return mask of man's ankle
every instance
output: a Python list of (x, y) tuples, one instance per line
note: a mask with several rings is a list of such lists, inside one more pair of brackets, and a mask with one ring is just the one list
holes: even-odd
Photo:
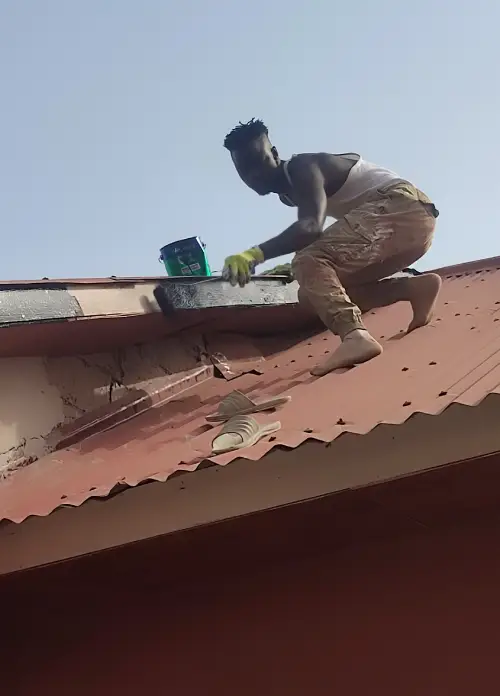
[(343, 335), (342, 342), (349, 338), (352, 339), (365, 337), (369, 337), (370, 335), (368, 331), (365, 327), (354, 327)]

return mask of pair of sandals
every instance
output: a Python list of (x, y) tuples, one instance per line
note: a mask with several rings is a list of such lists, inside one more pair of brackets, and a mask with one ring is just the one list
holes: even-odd
[(259, 402), (255, 402), (240, 391), (234, 391), (222, 400), (216, 413), (206, 417), (207, 421), (213, 423), (224, 423), (222, 429), (212, 442), (212, 456), (241, 449), (252, 446), (263, 438), (272, 434), (281, 428), (281, 423), (277, 421), (273, 423), (259, 424), (250, 414), (272, 410), (290, 401), (290, 396), (272, 398)]

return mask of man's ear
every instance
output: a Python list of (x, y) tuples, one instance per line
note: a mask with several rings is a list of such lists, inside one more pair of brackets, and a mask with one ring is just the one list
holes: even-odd
[(271, 148), (271, 152), (276, 163), (280, 162), (279, 161), (279, 155), (277, 150), (276, 147), (272, 146)]

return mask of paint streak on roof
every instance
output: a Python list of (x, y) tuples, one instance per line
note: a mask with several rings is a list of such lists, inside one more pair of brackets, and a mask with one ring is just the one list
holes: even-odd
[[(194, 471), (203, 461), (226, 465), (238, 457), (257, 461), (276, 447), (296, 448), (312, 438), (329, 444), (344, 432), (365, 434), (381, 423), (398, 424), (416, 413), (438, 414), (454, 402), (473, 406), (490, 394), (500, 391), (500, 262), (496, 259), (447, 270), (435, 318), (430, 325), (407, 336), (404, 330), (410, 319), (409, 308), (402, 303), (367, 315), (367, 327), (384, 345), (384, 355), (364, 365), (319, 379), (311, 377), (308, 369), (334, 347), (337, 339), (326, 333), (299, 341), (294, 337), (251, 338), (261, 357), (256, 374), (239, 374), (235, 360), (234, 379), (220, 379), (209, 374), (206, 379), (174, 394), (170, 399), (107, 431), (98, 433), (15, 472), (0, 484), (0, 518), (18, 522), (31, 515), (45, 516), (61, 505), (79, 506), (91, 497), (104, 497), (121, 486), (133, 486), (149, 480), (162, 481), (180, 471)], [(206, 424), (205, 416), (216, 411), (219, 400), (233, 389), (239, 389), (253, 397), (261, 398), (265, 395), (290, 395), (293, 399), (277, 413), (257, 416), (262, 422), (280, 419), (283, 428), (274, 436), (240, 452), (210, 457), (210, 444), (217, 430)], [(227, 342), (227, 353), (231, 362), (232, 342)], [(220, 353), (221, 345), (214, 346), (214, 352)]]

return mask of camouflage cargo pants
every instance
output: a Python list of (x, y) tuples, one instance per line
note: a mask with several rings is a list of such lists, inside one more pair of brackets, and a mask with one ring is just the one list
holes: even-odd
[(383, 279), (413, 264), (426, 253), (432, 242), (437, 213), (429, 198), (412, 185), (400, 183), (379, 189), (362, 205), (328, 227), (319, 239), (296, 254), (292, 264), (293, 273), (300, 286), (299, 297), (311, 305), (328, 328), (342, 338), (353, 329), (364, 328), (359, 307), (366, 299), (368, 304), (376, 306), (376, 294), (381, 292)]

